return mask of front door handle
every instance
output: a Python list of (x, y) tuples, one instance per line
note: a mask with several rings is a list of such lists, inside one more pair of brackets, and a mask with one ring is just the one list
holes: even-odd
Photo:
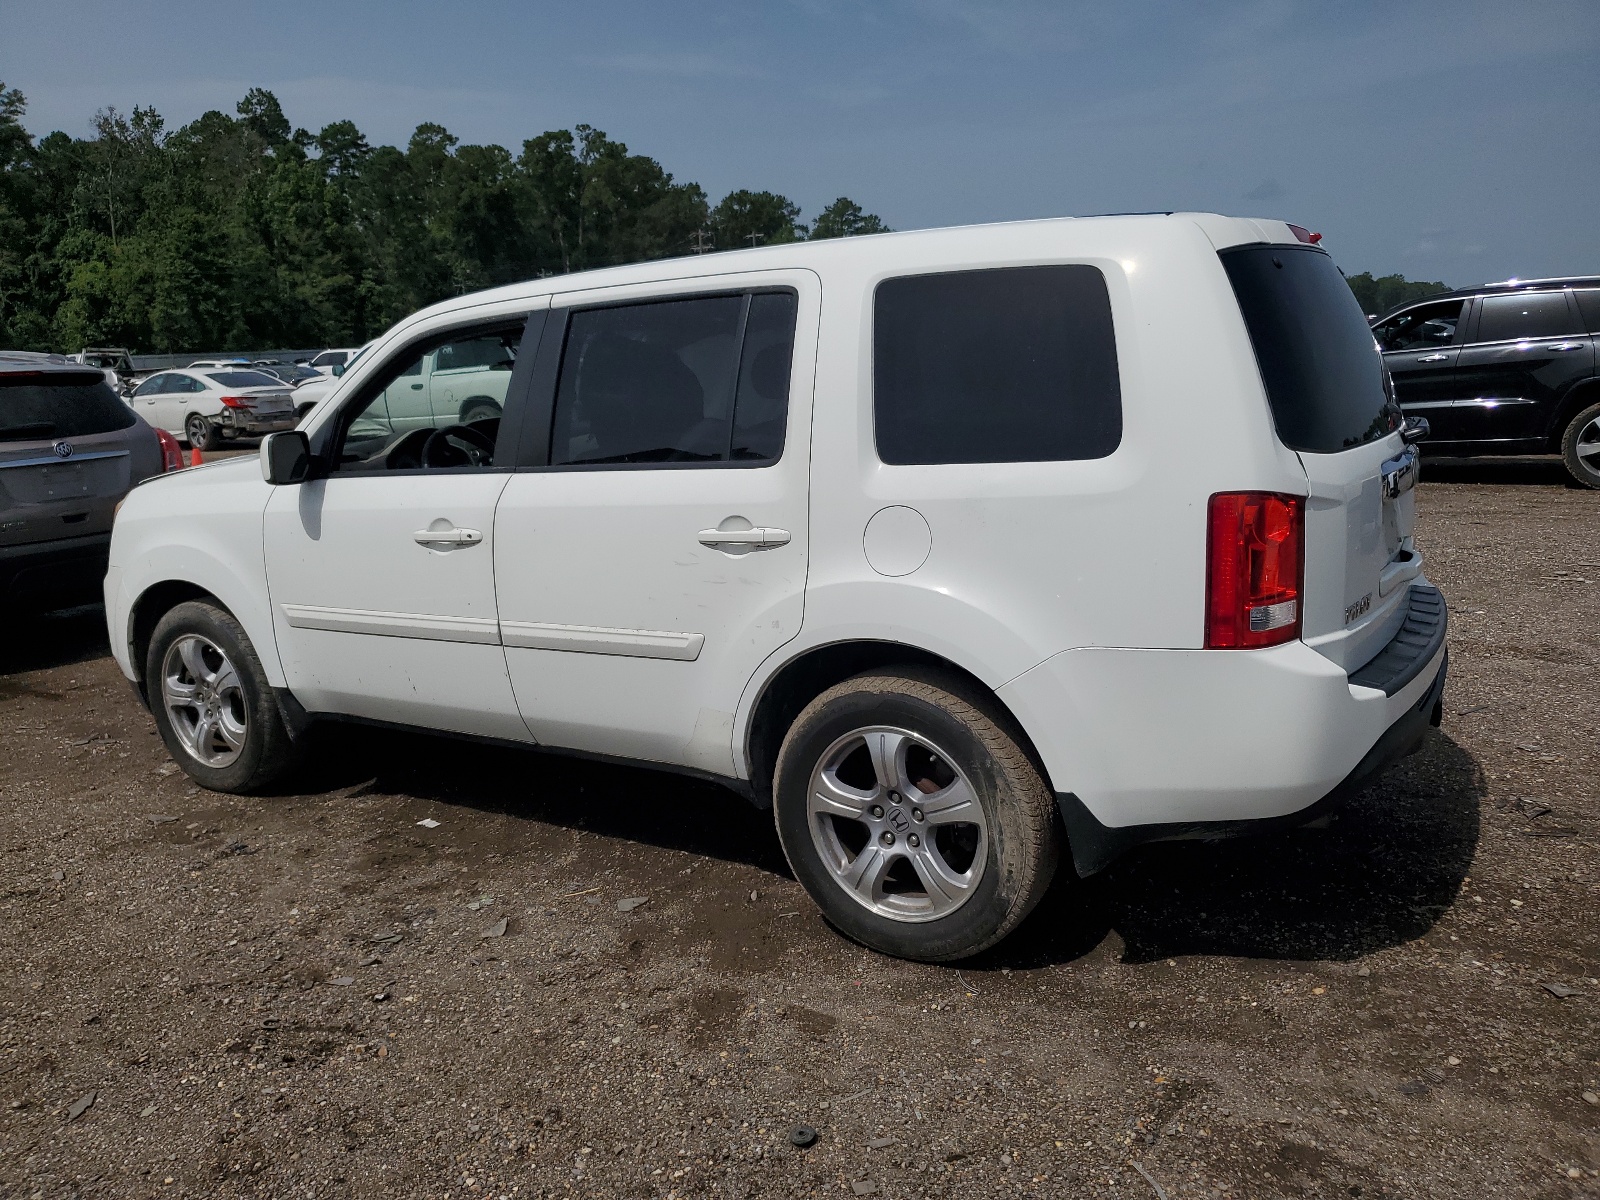
[(791, 533), (783, 529), (768, 527), (757, 527), (743, 530), (707, 529), (699, 532), (698, 539), (701, 544), (714, 548), (730, 546), (758, 549), (774, 548), (788, 544), (792, 539)]
[(1416, 361), (1419, 363), (1428, 363), (1439, 362), (1447, 360), (1448, 355), (1440, 353), (1420, 357)]
[[(431, 527), (427, 529), (416, 531), (413, 536), (417, 544), (432, 548), (468, 547), (482, 543), (484, 534), (479, 530), (449, 526), (440, 528)], [(439, 526), (444, 523), (436, 521), (433, 526)]]
[(1559, 343), (1545, 345), (1543, 348), (1550, 351), (1569, 351), (1578, 350), (1584, 348), (1585, 343), (1579, 342), (1563, 342)]

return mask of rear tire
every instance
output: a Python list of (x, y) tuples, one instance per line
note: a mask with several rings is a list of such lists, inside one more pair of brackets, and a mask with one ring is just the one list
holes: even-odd
[(1565, 430), (1562, 441), (1562, 454), (1565, 467), (1573, 480), (1581, 486), (1600, 490), (1600, 404), (1595, 404), (1576, 414)]
[(774, 814), (783, 849), (796, 876), (835, 928), (864, 945), (897, 957), (934, 962), (967, 958), (1001, 941), (1035, 907), (1052, 880), (1061, 847), (1052, 793), (1017, 739), (987, 711), (990, 703), (955, 677), (911, 670), (860, 675), (823, 692), (800, 713), (785, 737), (774, 772)]
[(190, 414), (185, 423), (185, 435), (191, 447), (203, 451), (217, 450), (221, 443), (220, 433), (207, 418), (199, 414)]
[(228, 611), (205, 601), (189, 601), (173, 607), (156, 624), (145, 660), (146, 694), (160, 734), (172, 758), (198, 783), (213, 791), (247, 794), (269, 787), (295, 765), (298, 755), (258, 657), (242, 627)]

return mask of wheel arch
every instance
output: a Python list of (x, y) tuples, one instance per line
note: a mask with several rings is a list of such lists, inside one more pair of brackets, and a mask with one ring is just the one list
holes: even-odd
[(146, 657), (155, 628), (164, 615), (179, 604), (193, 600), (207, 600), (215, 603), (226, 610), (226, 606), (212, 592), (188, 580), (171, 579), (158, 582), (146, 588), (136, 599), (130, 609), (127, 632), (129, 659), (134, 671), (136, 684), (148, 703), (147, 682), (144, 669)]
[(1560, 454), (1567, 426), (1578, 412), (1600, 401), (1600, 374), (1576, 382), (1569, 388), (1557, 407), (1555, 417), (1547, 433), (1548, 449), (1550, 453)]
[(995, 691), (972, 671), (946, 657), (911, 644), (879, 639), (851, 639), (810, 647), (782, 664), (764, 681), (756, 695), (743, 729), (742, 748), (754, 800), (763, 807), (770, 807), (772, 771), (785, 734), (804, 707), (828, 688), (864, 672), (896, 668), (913, 668), (952, 676), (1009, 732), (1048, 782), (1049, 776), (1032, 741), (1020, 721)]

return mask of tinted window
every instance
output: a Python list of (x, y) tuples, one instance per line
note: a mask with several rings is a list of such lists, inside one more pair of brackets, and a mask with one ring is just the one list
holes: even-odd
[(1385, 321), (1374, 330), (1380, 344), (1387, 351), (1405, 351), (1451, 345), (1465, 301), (1457, 301), (1420, 306)]
[(1573, 331), (1565, 293), (1557, 291), (1488, 296), (1480, 299), (1480, 315), (1473, 341), (1482, 342), (1561, 336)]
[(1579, 307), (1585, 329), (1591, 333), (1600, 333), (1600, 289), (1577, 289), (1573, 293)]
[(1099, 458), (1111, 454), (1120, 442), (1122, 422), (1117, 358), (1109, 299), (1103, 275), (1091, 266), (1050, 266), (903, 277), (884, 281), (876, 288), (874, 326), (874, 419), (878, 454), (885, 463), (910, 464), (1044, 461)]
[(79, 437), (129, 428), (138, 419), (107, 383), (99, 371), (81, 373), (0, 374), (0, 441)]
[(233, 371), (208, 373), (208, 378), (225, 388), (278, 387), (282, 385), (282, 381), (262, 371), (237, 370)]
[(1247, 327), (1280, 441), (1293, 450), (1327, 454), (1375, 440), (1399, 428), (1402, 414), (1387, 394), (1384, 367), (1370, 328), (1348, 285), (1327, 253), (1308, 248), (1264, 244), (1229, 250), (1220, 254)]
[(783, 294), (700, 298), (578, 311), (571, 315), (557, 393), (551, 454), (551, 464), (603, 464), (772, 460), (781, 454), (794, 323), (794, 297)]

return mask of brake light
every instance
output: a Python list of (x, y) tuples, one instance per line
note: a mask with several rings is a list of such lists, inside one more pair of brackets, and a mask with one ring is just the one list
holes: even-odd
[(1294, 640), (1300, 635), (1304, 531), (1304, 499), (1297, 496), (1258, 492), (1219, 493), (1211, 496), (1208, 511), (1206, 648), (1262, 648)]
[(161, 449), (163, 472), (179, 470), (184, 467), (180, 445), (175, 437), (163, 429), (157, 428), (155, 432)]
[(230, 408), (242, 408), (249, 407), (248, 398), (240, 396), (224, 395), (219, 398), (223, 405)]
[(1302, 243), (1317, 245), (1322, 239), (1323, 235), (1319, 232), (1312, 232), (1304, 227), (1290, 223), (1288, 227)]

